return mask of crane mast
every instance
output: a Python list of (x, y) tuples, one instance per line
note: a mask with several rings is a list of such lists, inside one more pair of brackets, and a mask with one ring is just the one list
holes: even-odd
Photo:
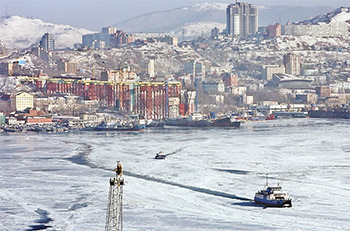
[(118, 160), (117, 164), (117, 168), (113, 171), (115, 171), (117, 176), (110, 178), (109, 183), (110, 187), (109, 188), (109, 194), (106, 220), (105, 231), (122, 231), (123, 226), (122, 221), (122, 207), (123, 191), (124, 179), (122, 173), (122, 167)]

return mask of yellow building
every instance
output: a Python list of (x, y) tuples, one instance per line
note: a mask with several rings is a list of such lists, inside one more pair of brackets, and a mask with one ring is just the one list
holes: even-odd
[(14, 111), (22, 111), (26, 109), (27, 108), (33, 108), (33, 99), (34, 99), (33, 95), (30, 94), (25, 92), (19, 92), (11, 96), (11, 110)]

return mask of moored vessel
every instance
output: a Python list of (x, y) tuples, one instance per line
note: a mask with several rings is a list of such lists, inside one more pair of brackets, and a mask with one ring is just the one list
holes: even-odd
[(138, 122), (124, 124), (120, 124), (116, 123), (112, 124), (109, 124), (103, 121), (104, 122), (102, 122), (92, 130), (101, 131), (140, 131), (144, 130), (146, 126), (145, 124), (137, 123)]
[(229, 117), (225, 117), (223, 118), (219, 118), (211, 120), (210, 125), (212, 127), (240, 127), (241, 122), (239, 121), (233, 120)]
[(350, 119), (350, 108), (348, 107), (340, 107), (342, 108), (328, 109), (321, 109), (310, 110), (308, 113), (311, 119), (312, 118), (333, 118), (346, 119)]

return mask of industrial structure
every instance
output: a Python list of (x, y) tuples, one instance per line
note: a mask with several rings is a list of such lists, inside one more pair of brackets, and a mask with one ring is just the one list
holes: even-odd
[(107, 213), (106, 220), (105, 231), (121, 231), (123, 227), (122, 224), (122, 207), (123, 189), (124, 181), (122, 169), (122, 166), (118, 160), (117, 164), (117, 168), (115, 168), (116, 176), (112, 178), (110, 178), (109, 185), (110, 183), (108, 202)]

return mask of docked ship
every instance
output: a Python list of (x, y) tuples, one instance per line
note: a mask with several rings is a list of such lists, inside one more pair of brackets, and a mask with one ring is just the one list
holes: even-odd
[(213, 127), (240, 127), (241, 122), (239, 121), (233, 120), (229, 117), (223, 117), (225, 118), (220, 118), (214, 119), (210, 121), (210, 126)]
[(271, 114), (278, 118), (305, 118), (309, 115), (308, 114), (307, 112), (291, 111), (292, 112), (286, 111), (276, 111)]
[(343, 107), (341, 108), (321, 110), (310, 110), (308, 113), (311, 119), (312, 118), (335, 118), (346, 119), (350, 119), (350, 111), (349, 107)]
[(292, 200), (288, 194), (288, 192), (282, 190), (282, 187), (278, 185), (274, 187), (269, 186), (266, 182), (265, 188), (264, 189), (257, 192), (256, 193), (254, 199), (255, 203), (263, 205), (267, 207), (292, 207), (292, 203), (291, 202)]
[(115, 123), (109, 124), (103, 121), (104, 122), (102, 122), (92, 130), (101, 131), (140, 131), (145, 129), (145, 124), (135, 123), (137, 122), (132, 123), (128, 123), (123, 125), (118, 123)]
[(194, 113), (194, 114), (188, 117), (184, 117), (172, 119), (167, 119), (166, 121), (166, 125), (169, 126), (191, 127), (209, 127), (210, 125), (210, 121), (201, 114), (199, 113)]
[(158, 127), (156, 128), (163, 127), (165, 126), (165, 121), (157, 120), (147, 120), (146, 125), (146, 127), (152, 127), (150, 128)]
[(210, 119), (198, 113), (195, 114), (189, 117), (173, 119), (169, 119), (166, 121), (166, 125), (169, 126), (193, 127), (240, 127), (241, 122), (236, 120), (232, 120), (232, 118), (228, 116), (226, 117), (217, 118), (213, 119)]
[(187, 127), (189, 123), (189, 119), (187, 118), (178, 118), (174, 119), (167, 119), (166, 121), (166, 125), (169, 126), (176, 126)]

